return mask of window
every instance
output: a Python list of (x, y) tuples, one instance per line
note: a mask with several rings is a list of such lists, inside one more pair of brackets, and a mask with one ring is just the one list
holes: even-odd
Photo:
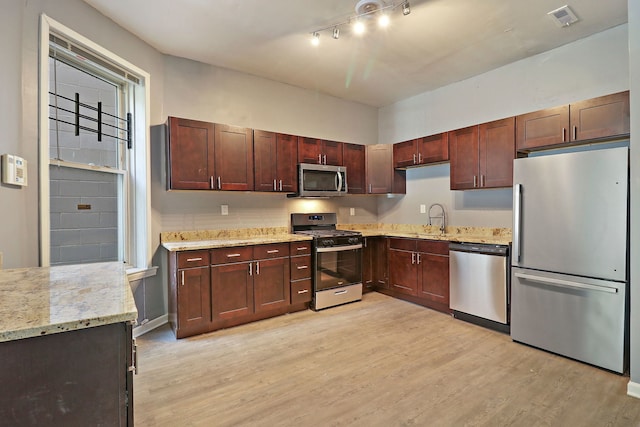
[(69, 264), (120, 260), (134, 267), (147, 268), (150, 261), (148, 179), (147, 133), (148, 74), (58, 23), (42, 15), (40, 108), (42, 116), (40, 123), (41, 179), (41, 265)]

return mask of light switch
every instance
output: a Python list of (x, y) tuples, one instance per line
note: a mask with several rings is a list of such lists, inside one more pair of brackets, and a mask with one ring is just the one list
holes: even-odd
[(426, 213), (426, 205), (424, 204), (420, 204), (420, 213)]
[(221, 215), (226, 216), (224, 215), (228, 215), (228, 205), (221, 205)]
[(355, 216), (355, 208), (350, 208), (350, 216)]

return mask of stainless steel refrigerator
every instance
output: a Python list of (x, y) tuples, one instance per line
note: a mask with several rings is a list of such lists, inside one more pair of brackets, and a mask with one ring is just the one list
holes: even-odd
[(514, 163), (514, 212), (511, 288), (511, 336), (514, 340), (620, 373), (625, 371), (627, 364), (628, 292), (628, 147), (611, 148), (516, 159)]

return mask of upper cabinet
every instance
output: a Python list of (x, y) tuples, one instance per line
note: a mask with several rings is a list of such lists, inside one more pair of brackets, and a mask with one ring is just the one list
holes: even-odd
[(237, 190), (246, 191), (254, 189), (253, 160), (253, 133), (251, 129), (178, 118), (169, 117), (167, 146), (168, 158), (168, 189), (191, 189)]
[(629, 91), (618, 93), (578, 102), (568, 105), (561, 106), (525, 114), (517, 117), (517, 140), (516, 145), (518, 151), (529, 151), (537, 149), (547, 148), (597, 139), (606, 139), (621, 136), (628, 136), (630, 131)]
[(297, 153), (298, 137), (293, 135), (281, 134), (258, 130), (254, 130), (254, 165), (255, 187), (255, 191), (276, 192), (297, 192)]
[(167, 123), (168, 130), (167, 135), (167, 143), (168, 171), (167, 184), (169, 189), (213, 189), (214, 165), (214, 127), (213, 123), (204, 122), (173, 117), (169, 117)]
[(365, 180), (366, 163), (365, 146), (357, 144), (344, 143), (342, 144), (343, 152), (343, 161), (344, 165), (347, 169), (347, 174), (348, 194), (361, 194), (366, 193)]
[(465, 128), (449, 132), (449, 142), (451, 167), (450, 172), (450, 189), (459, 190), (508, 187), (512, 185), (513, 161), (515, 157), (515, 117), (504, 119)]
[[(406, 194), (406, 170), (397, 170), (393, 168), (393, 146), (389, 144), (366, 145), (366, 194), (385, 194), (389, 193)], [(347, 173), (349, 174), (348, 168)]]
[(306, 137), (298, 137), (298, 163), (305, 163), (342, 166), (343, 164), (343, 152), (342, 143), (338, 142)]
[(393, 162), (395, 168), (404, 168), (435, 163), (445, 162), (449, 160), (449, 150), (448, 133), (444, 133), (415, 139), (408, 141), (397, 143), (393, 145)]

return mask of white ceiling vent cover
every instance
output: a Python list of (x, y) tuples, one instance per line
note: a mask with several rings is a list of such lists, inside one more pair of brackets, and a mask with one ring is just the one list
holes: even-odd
[(566, 5), (547, 13), (549, 17), (551, 17), (558, 27), (566, 27), (578, 21), (578, 19), (574, 13), (567, 5)]

